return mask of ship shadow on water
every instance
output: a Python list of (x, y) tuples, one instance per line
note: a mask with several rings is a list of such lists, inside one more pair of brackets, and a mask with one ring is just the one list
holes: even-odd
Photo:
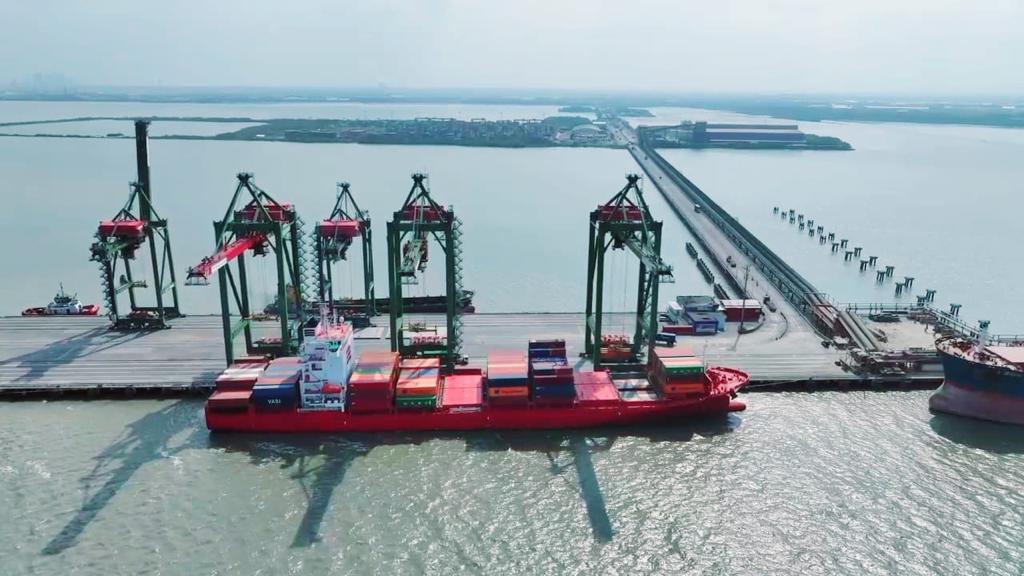
[[(179, 400), (152, 412), (127, 425), (124, 431), (117, 439), (94, 458), (96, 462), (92, 470), (80, 480), (85, 496), (79, 509), (60, 531), (42, 550), (42, 555), (57, 555), (76, 545), (81, 534), (138, 470), (150, 462), (172, 457), (186, 450), (205, 446), (207, 431), (196, 426), (195, 414), (199, 405), (196, 401)], [(181, 443), (171, 444), (173, 438), (189, 428), (193, 431)]]
[(614, 536), (614, 530), (593, 458), (594, 454), (609, 451), (619, 439), (637, 438), (651, 442), (683, 442), (725, 434), (737, 429), (743, 420), (738, 415), (732, 414), (726, 416), (694, 420), (679, 425), (560, 431), (436, 432), (336, 435), (288, 434), (248, 434), (216, 433), (209, 436), (209, 447), (247, 454), (254, 466), (275, 463), (283, 470), (294, 470), (291, 477), (299, 483), (307, 501), (307, 507), (293, 537), (292, 548), (309, 547), (320, 540), (321, 527), (330, 507), (332, 496), (341, 485), (348, 470), (355, 461), (369, 454), (378, 446), (421, 444), (437, 439), (463, 441), (468, 451), (495, 452), (509, 451), (544, 454), (552, 475), (561, 476), (575, 468), (577, 489), (583, 501), (594, 538), (600, 542), (610, 542)]
[(1024, 426), (992, 422), (965, 417), (945, 414), (934, 414), (928, 423), (936, 434), (956, 444), (997, 454), (1024, 454)]

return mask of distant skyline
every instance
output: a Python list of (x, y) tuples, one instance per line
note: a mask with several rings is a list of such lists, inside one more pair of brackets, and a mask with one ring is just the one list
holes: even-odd
[(404, 2), (393, 0), (335, 2), (320, 0), (288, 4), (260, 0), (205, 3), (190, 1), (149, 4), (125, 0), (20, 2), (3, 0), (0, 89), (14, 86), (49, 91), (80, 87), (236, 87), (413, 90), (443, 89), (688, 94), (706, 93), (997, 96), (1024, 95), (1024, 74), (1019, 74), (1019, 55), (1024, 53), (1024, 3), (1007, 0), (974, 2), (921, 0), (847, 2), (724, 0), (716, 2), (654, 2), (647, 0), (626, 3), (528, 0), (508, 3), (447, 0)]

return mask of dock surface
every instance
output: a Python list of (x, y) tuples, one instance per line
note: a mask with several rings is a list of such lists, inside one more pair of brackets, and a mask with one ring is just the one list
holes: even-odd
[[(140, 333), (121, 333), (107, 330), (107, 319), (80, 317), (27, 318), (15, 317), (0, 318), (0, 396), (70, 392), (202, 392), (210, 389), (216, 376), (225, 367), (220, 317), (196, 316), (173, 320), (171, 329)], [(750, 373), (753, 384), (772, 384), (811, 380), (823, 382), (864, 380), (836, 366), (848, 353), (822, 347), (813, 334), (788, 333), (780, 339), (781, 324), (773, 323), (738, 338), (735, 325), (714, 337), (681, 337), (679, 345), (691, 348), (709, 364), (735, 367)], [(584, 314), (474, 314), (465, 316), (465, 351), (472, 365), (484, 365), (488, 349), (525, 349), (528, 339), (565, 338), (570, 356), (576, 359), (583, 346)], [(386, 330), (370, 329), (368, 337), (355, 340), (356, 351), (389, 349)], [(410, 315), (409, 320), (443, 326), (443, 315)], [(610, 314), (609, 327), (633, 325), (630, 314)], [(256, 322), (258, 334), (262, 326), (269, 334), (277, 325), (273, 322)], [(377, 325), (386, 324), (386, 318), (375, 318)]]

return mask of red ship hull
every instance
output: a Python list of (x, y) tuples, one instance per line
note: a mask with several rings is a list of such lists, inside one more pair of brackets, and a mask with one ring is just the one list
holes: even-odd
[(733, 389), (719, 394), (690, 400), (678, 399), (662, 399), (640, 402), (623, 402), (614, 406), (593, 406), (549, 407), (543, 406), (497, 407), (484, 406), (475, 411), (423, 411), (395, 410), (380, 413), (354, 414), (348, 412), (291, 410), (276, 412), (261, 412), (250, 406), (245, 411), (231, 412), (212, 411), (207, 405), (205, 416), (207, 427), (212, 431), (279, 433), (348, 433), (371, 432), (563, 429), (677, 423), (688, 418), (744, 410), (745, 404), (732, 400)]
[(67, 313), (57, 314), (48, 312), (46, 307), (37, 307), (24, 310), (21, 314), (23, 316), (59, 316), (63, 317), (72, 316), (97, 316), (99, 312), (99, 306), (91, 304), (89, 305), (82, 306), (81, 311), (76, 313)]

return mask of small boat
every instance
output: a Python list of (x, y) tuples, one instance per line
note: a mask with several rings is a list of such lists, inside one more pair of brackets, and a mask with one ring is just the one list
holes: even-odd
[(67, 295), (61, 283), (59, 291), (54, 297), (51, 303), (44, 307), (40, 307), (28, 308), (22, 312), (22, 316), (96, 316), (99, 312), (99, 306), (94, 304), (83, 305), (76, 295)]

